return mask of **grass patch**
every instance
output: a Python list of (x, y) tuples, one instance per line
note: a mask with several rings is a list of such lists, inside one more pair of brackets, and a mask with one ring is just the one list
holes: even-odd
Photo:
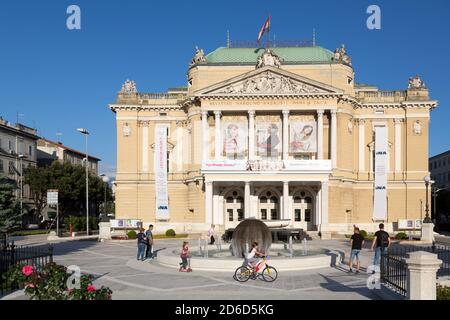
[(180, 238), (184, 238), (188, 237), (188, 234), (177, 234), (174, 236), (167, 236), (164, 234), (156, 234), (152, 236), (154, 237), (152, 238), (157, 239), (171, 239)]
[(16, 231), (12, 233), (11, 232), (11, 236), (21, 236), (38, 235), (47, 234), (48, 232), (48, 230), (44, 230), (41, 229), (37, 230), (28, 230)]

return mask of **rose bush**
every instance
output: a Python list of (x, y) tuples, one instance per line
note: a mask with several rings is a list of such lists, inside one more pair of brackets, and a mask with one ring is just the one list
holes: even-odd
[(35, 270), (31, 265), (19, 264), (11, 268), (5, 275), (5, 281), (12, 285), (16, 284), (19, 288), (24, 289), (26, 294), (33, 300), (111, 300), (112, 296), (112, 291), (108, 288), (103, 286), (98, 290), (92, 283), (93, 279), (93, 275), (81, 275), (79, 288), (72, 289), (68, 288), (67, 283), (70, 276), (66, 267), (53, 263), (49, 263), (39, 270)]

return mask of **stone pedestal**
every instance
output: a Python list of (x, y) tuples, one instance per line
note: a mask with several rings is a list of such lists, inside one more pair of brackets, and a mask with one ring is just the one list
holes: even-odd
[(433, 230), (434, 228), (434, 224), (432, 223), (423, 223), (422, 226), (422, 232), (421, 241), (428, 243), (430, 243), (434, 242), (434, 234)]
[(436, 300), (436, 274), (442, 262), (437, 256), (438, 255), (423, 251), (409, 252), (409, 258), (405, 259), (408, 270), (408, 278), (407, 280), (408, 284), (407, 291), (409, 300)]
[(99, 225), (99, 239), (102, 239), (107, 240), (111, 239), (111, 226), (110, 222), (100, 222)]

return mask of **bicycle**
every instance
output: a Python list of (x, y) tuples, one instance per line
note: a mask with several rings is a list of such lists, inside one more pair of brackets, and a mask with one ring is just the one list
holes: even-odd
[[(261, 262), (260, 260), (254, 268), (249, 265), (244, 266), (244, 265), (237, 268), (234, 275), (234, 279), (240, 282), (245, 282), (250, 279), (255, 280), (261, 278), (267, 282), (272, 282), (276, 280), (278, 274), (277, 270), (273, 267), (266, 263), (267, 257), (263, 256)], [(260, 274), (259, 272), (262, 268), (262, 272)]]

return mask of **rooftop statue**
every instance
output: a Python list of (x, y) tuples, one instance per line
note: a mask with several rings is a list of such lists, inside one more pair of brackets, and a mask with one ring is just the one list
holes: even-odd
[(422, 89), (426, 88), (425, 84), (421, 78), (417, 75), (414, 77), (409, 78), (408, 90), (409, 89)]
[(265, 66), (269, 66), (280, 67), (282, 60), (282, 59), (271, 50), (267, 47), (266, 49), (262, 55), (257, 58), (256, 70), (257, 69)]
[(199, 49), (196, 45), (196, 51), (195, 55), (192, 59), (190, 66), (192, 66), (199, 63), (205, 63), (206, 61), (206, 60), (203, 49)]
[(127, 79), (123, 85), (121, 90), (120, 93), (135, 93), (137, 92), (136, 83), (133, 81)]
[(344, 63), (350, 66), (352, 65), (350, 56), (347, 53), (344, 45), (343, 43), (341, 47), (336, 49), (334, 53), (334, 58), (332, 58), (336, 61), (339, 61)]

